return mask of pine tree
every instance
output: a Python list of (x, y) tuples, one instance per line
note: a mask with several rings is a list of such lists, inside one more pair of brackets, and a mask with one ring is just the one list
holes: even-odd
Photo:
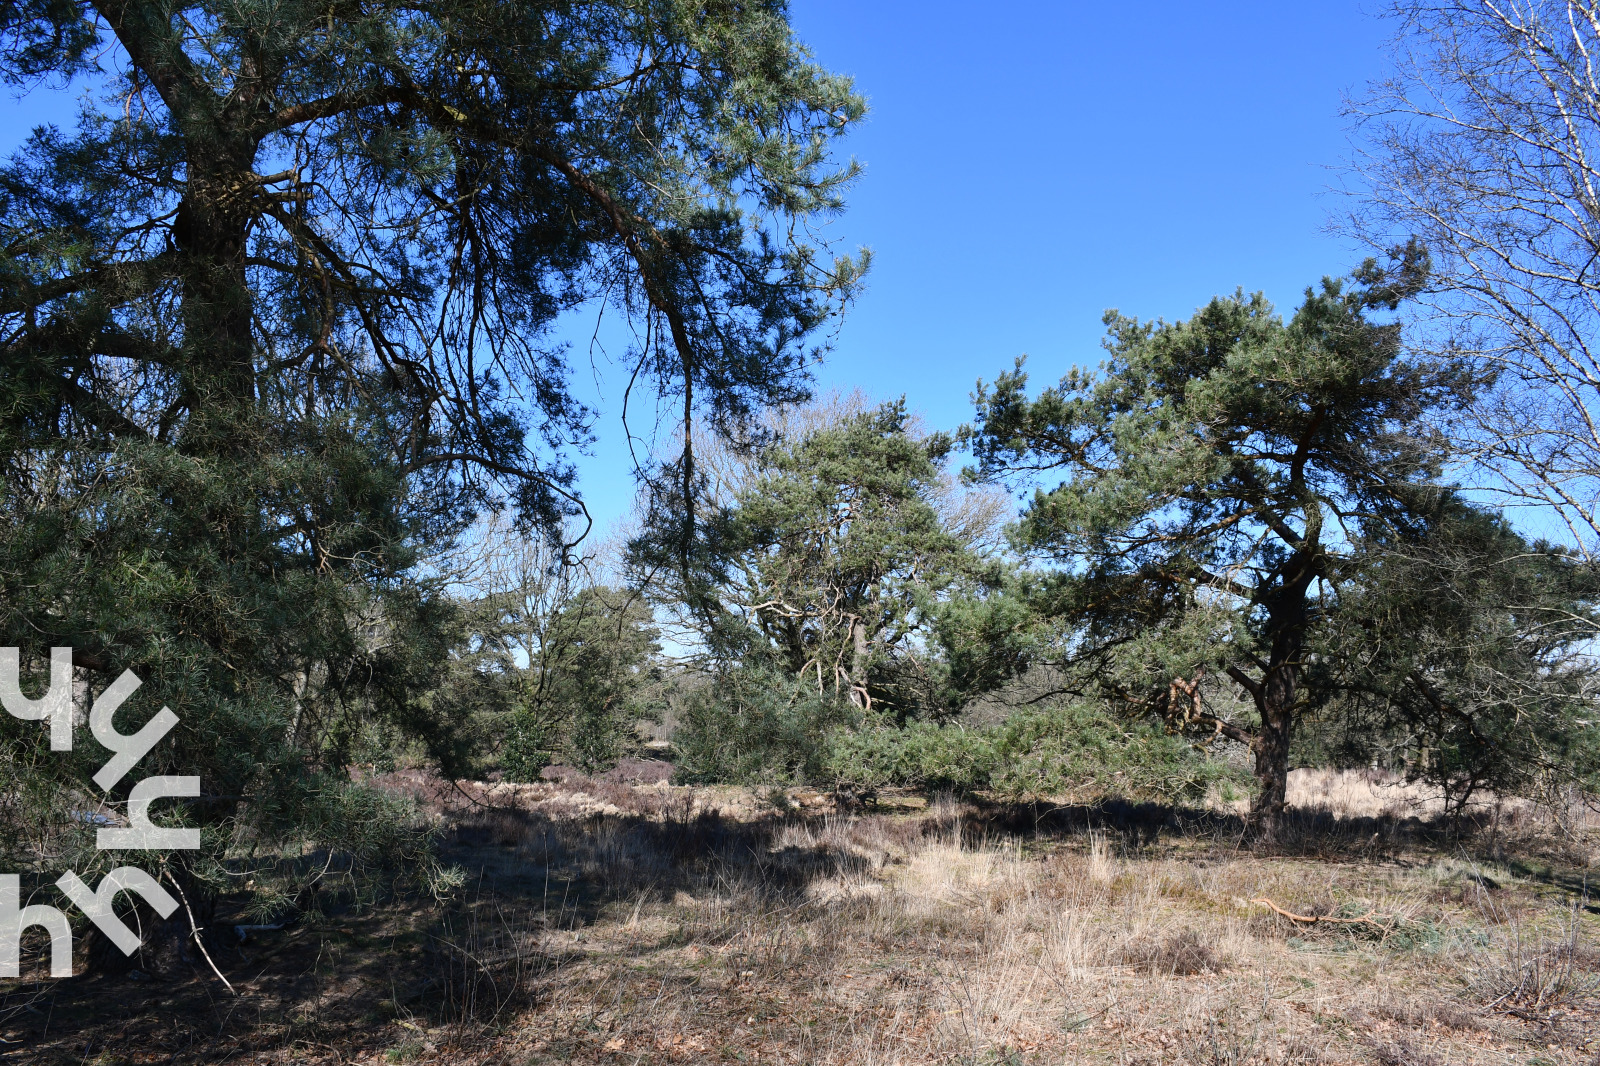
[(651, 523), (631, 547), (634, 572), (651, 578), (658, 599), (700, 605), (697, 637), (712, 659), (771, 668), (801, 681), (811, 692), (863, 710), (881, 710), (903, 717), (941, 708), (948, 679), (937, 645), (937, 623), (952, 598), (1002, 581), (1004, 569), (970, 543), (960, 514), (950, 513), (945, 466), (952, 442), (948, 434), (913, 434), (903, 400), (846, 415), (836, 424), (768, 445), (729, 504), (703, 528), (688, 586), (671, 566), (676, 542), (671, 517)]
[[(1098, 373), (1075, 370), (1031, 400), (1021, 368), (978, 390), (976, 427), (969, 434), (983, 475), (1063, 475), (1058, 486), (1038, 490), (1019, 524), (1019, 546), (1054, 557), (1063, 569), (1055, 607), (1082, 629), (1072, 649), (1114, 699), (1198, 735), (1224, 736), (1251, 746), (1259, 788), (1253, 818), (1269, 833), (1284, 805), (1295, 724), (1321, 697), (1304, 686), (1314, 634), (1341, 602), (1341, 590), (1368, 563), (1359, 543), (1375, 527), (1425, 526), (1450, 448), (1436, 421), (1469, 400), (1478, 382), (1460, 362), (1411, 360), (1402, 354), (1398, 326), (1372, 320), (1373, 311), (1392, 311), (1424, 282), (1427, 258), (1410, 245), (1385, 270), (1367, 262), (1349, 285), (1327, 279), (1285, 323), (1261, 295), (1215, 299), (1185, 323), (1144, 323), (1109, 312), (1108, 359)], [(1253, 715), (1205, 705), (1200, 678), (1222, 672), (1244, 693)]]
[[(593, 416), (569, 394), (563, 349), (547, 333), (561, 313), (603, 299), (633, 315), (642, 335), (633, 366), (683, 413), (730, 429), (767, 404), (803, 396), (808, 337), (840, 304), (860, 264), (826, 257), (807, 224), (836, 210), (854, 166), (830, 163), (829, 143), (863, 113), (848, 81), (819, 70), (791, 35), (782, 3), (547, 2), (394, 4), (26, 0), (0, 8), (0, 69), (13, 86), (59, 85), (84, 73), (104, 91), (73, 135), (42, 127), (0, 175), (0, 509), (0, 645), (18, 645), (36, 668), (54, 645), (71, 645), (96, 690), (127, 667), (144, 678), (136, 718), (167, 702), (183, 719), (174, 743), (144, 769), (201, 774), (207, 796), (189, 812), (214, 858), (242, 839), (262, 848), (312, 826), (335, 837), (325, 798), (343, 790), (351, 719), (382, 717), (450, 752), (452, 725), (414, 695), (437, 690), (460, 624), (450, 600), (421, 563), (486, 507), (509, 507), (527, 528), (578, 512), (570, 453), (589, 439)], [(1, 722), (7, 743), (38, 750), (37, 734)], [(692, 453), (670, 467), (693, 489)]]

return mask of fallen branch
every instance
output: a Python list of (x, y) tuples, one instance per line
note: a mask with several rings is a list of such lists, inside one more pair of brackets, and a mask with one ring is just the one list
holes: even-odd
[(1310, 916), (1295, 914), (1279, 906), (1269, 898), (1256, 898), (1248, 902), (1265, 905), (1279, 915), (1292, 921), (1307, 924), (1325, 923), (1336, 924), (1360, 924), (1367, 923), (1381, 927), (1392, 924), (1392, 920), (1388, 923), (1379, 920), (1374, 909), (1364, 916), (1349, 918), (1316, 915)]
[(232, 994), (237, 995), (236, 990), (215, 964), (205, 946), (202, 932), (198, 924), (180, 885), (170, 869), (163, 868), (163, 873), (176, 891), (191, 925), (191, 934), (201, 954), (216, 976)]

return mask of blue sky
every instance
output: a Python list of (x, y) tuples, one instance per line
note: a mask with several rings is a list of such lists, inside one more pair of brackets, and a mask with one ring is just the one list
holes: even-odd
[[(1339, 111), (1343, 94), (1382, 74), (1387, 26), (1360, 2), (1080, 4), (992, 0), (986, 3), (793, 0), (792, 23), (823, 65), (854, 76), (872, 112), (846, 146), (866, 167), (834, 232), (845, 246), (871, 245), (877, 258), (864, 295), (844, 322), (817, 383), (888, 399), (904, 394), (932, 427), (951, 428), (969, 417), (971, 389), (1026, 352), (1035, 383), (1052, 380), (1073, 363), (1098, 362), (1101, 313), (1111, 306), (1140, 317), (1182, 318), (1217, 293), (1260, 289), (1287, 312), (1309, 282), (1353, 266), (1359, 251), (1325, 229), (1341, 207), (1335, 168), (1349, 153)], [(616, 414), (622, 381), (614, 366), (580, 348), (573, 353), (581, 390), (604, 406), (595, 454), (583, 461), (583, 487), (601, 527), (627, 511), (632, 492), (629, 455)], [(74, 108), (60, 93), (0, 103), (0, 150), (9, 151), (35, 122), (68, 120)]]
[[(952, 428), (971, 417), (971, 390), (1026, 352), (1034, 383), (1053, 381), (1071, 364), (1099, 362), (1102, 313), (1111, 306), (1140, 317), (1182, 318), (1218, 293), (1260, 289), (1286, 312), (1321, 275), (1347, 271), (1361, 253), (1326, 229), (1342, 206), (1335, 167), (1349, 154), (1340, 108), (1343, 94), (1382, 74), (1389, 27), (1354, 0), (1318, 4), (1232, 3), (1056, 4), (1005, 0), (980, 4), (794, 0), (792, 22), (822, 64), (855, 77), (872, 110), (848, 145), (866, 168), (835, 231), (845, 246), (871, 245), (876, 258), (864, 295), (845, 320), (817, 383), (887, 399), (903, 394), (934, 428)], [(583, 476), (591, 509), (603, 523), (628, 508), (626, 444), (613, 417), (600, 422), (601, 441)], [(615, 408), (616, 375), (603, 374), (601, 398)]]

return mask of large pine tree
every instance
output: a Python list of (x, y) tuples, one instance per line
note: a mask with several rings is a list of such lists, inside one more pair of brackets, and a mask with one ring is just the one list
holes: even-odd
[[(1072, 648), (1113, 696), (1189, 732), (1230, 737), (1252, 748), (1259, 787), (1254, 816), (1267, 832), (1283, 809), (1295, 724), (1324, 697), (1304, 685), (1316, 632), (1345, 601), (1342, 592), (1373, 562), (1363, 543), (1385, 530), (1425, 537), (1444, 487), (1439, 481), (1450, 450), (1438, 420), (1471, 398), (1477, 379), (1463, 362), (1411, 360), (1402, 351), (1399, 326), (1372, 319), (1415, 291), (1426, 278), (1426, 256), (1409, 245), (1386, 271), (1369, 261), (1348, 285), (1327, 279), (1286, 323), (1259, 294), (1215, 299), (1184, 323), (1145, 323), (1108, 313), (1110, 357), (1098, 373), (1076, 370), (1032, 399), (1020, 368), (979, 389), (977, 425), (971, 436), (982, 473), (1063, 477), (1055, 487), (1038, 489), (1019, 526), (1021, 545), (1056, 558), (1064, 569), (1058, 606), (1082, 629)], [(1198, 679), (1208, 671), (1232, 679), (1253, 715), (1207, 705)]]
[[(455, 631), (448, 602), (419, 577), (418, 553), (460, 529), (484, 506), (511, 506), (525, 522), (551, 525), (576, 509), (570, 453), (590, 436), (593, 416), (569, 394), (564, 350), (548, 333), (562, 313), (602, 300), (630, 314), (639, 331), (633, 371), (676, 411), (730, 427), (766, 405), (802, 396), (811, 333), (838, 307), (860, 264), (830, 257), (808, 224), (834, 211), (854, 165), (831, 163), (829, 145), (864, 109), (848, 82), (818, 69), (791, 34), (783, 3), (407, 0), (354, 3), (23, 0), (0, 8), (0, 69), (11, 84), (41, 93), (86, 84), (100, 93), (72, 134), (41, 127), (0, 175), (0, 645), (18, 645), (36, 667), (55, 645), (73, 646), (95, 689), (132, 667), (147, 686), (125, 712), (140, 720), (165, 701), (183, 723), (145, 772), (201, 773), (207, 797), (193, 808), (213, 855), (244, 834), (257, 843), (314, 826), (331, 833), (328, 796), (348, 786), (342, 763), (350, 716), (385, 714), (447, 750), (450, 726), (412, 698), (435, 680)], [(41, 751), (39, 730), (0, 718), (11, 751)], [(693, 488), (693, 456), (682, 456), (670, 473)], [(81, 782), (83, 768), (26, 757)]]

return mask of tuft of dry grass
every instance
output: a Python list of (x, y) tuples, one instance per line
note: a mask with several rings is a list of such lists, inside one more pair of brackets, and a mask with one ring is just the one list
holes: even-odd
[(1484, 951), (1477, 953), (1467, 969), (1466, 980), (1474, 996), (1488, 1009), (1526, 1019), (1551, 1021), (1560, 1013), (1591, 1008), (1600, 1000), (1600, 954), (1584, 937), (1576, 905), (1564, 926), (1530, 928), (1519, 922), (1495, 931)]
[(1193, 928), (1186, 928), (1165, 936), (1140, 939), (1125, 946), (1122, 953), (1122, 961), (1131, 964), (1140, 972), (1146, 972), (1153, 976), (1190, 976), (1215, 973), (1223, 968), (1211, 946)]

